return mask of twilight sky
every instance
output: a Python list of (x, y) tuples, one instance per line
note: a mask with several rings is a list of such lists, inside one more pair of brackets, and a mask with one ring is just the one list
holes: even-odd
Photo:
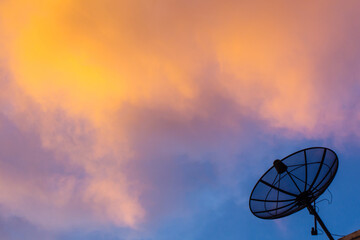
[[(347, 234), (360, 228), (360, 190), (358, 185), (360, 144), (360, 1), (348, 0), (290, 1), (188, 0), (57, 0), (45, 1), (1, 0), (0, 8), (0, 234), (4, 240), (33, 239), (56, 240), (130, 240), (305, 239), (324, 239), (325, 235), (310, 237), (313, 218), (305, 211), (274, 221), (260, 220), (251, 214), (248, 207), (248, 197), (257, 180), (276, 158), (282, 158), (294, 151), (315, 145), (332, 148), (339, 156), (339, 171), (330, 189), (333, 194), (332, 205), (322, 200), (319, 213), (333, 233)], [(328, 191), (322, 198), (330, 198)]]

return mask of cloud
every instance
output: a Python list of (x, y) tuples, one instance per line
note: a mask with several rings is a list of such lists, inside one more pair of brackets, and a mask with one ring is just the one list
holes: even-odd
[(53, 229), (68, 227), (72, 225), (108, 223), (136, 228), (144, 222), (148, 222), (160, 212), (165, 215), (177, 208), (184, 210), (191, 201), (187, 196), (196, 192), (207, 193), (223, 184), (230, 184), (234, 166), (242, 162), (237, 155), (250, 150), (263, 134), (276, 134), (296, 138), (325, 138), (332, 135), (344, 137), (357, 133), (359, 119), (357, 94), (347, 94), (358, 90), (359, 66), (358, 53), (351, 50), (358, 48), (359, 37), (353, 32), (358, 18), (353, 6), (342, 3), (341, 7), (335, 2), (305, 4), (257, 1), (167, 1), (57, 1), (30, 3), (19, 1), (2, 1), (0, 7), (1, 23), (0, 42), (4, 55), (1, 59), (1, 94), (3, 155), (1, 161), (3, 171), (1, 191), (9, 193), (0, 198), (1, 204), (11, 212), (32, 222)]
[(46, 240), (53, 240), (54, 236), (48, 232), (39, 230), (37, 227), (31, 224), (25, 220), (21, 218), (17, 217), (7, 217), (1, 216), (0, 221), (0, 232), (3, 240), (14, 240), (23, 239), (25, 238), (31, 240), (40, 238)]

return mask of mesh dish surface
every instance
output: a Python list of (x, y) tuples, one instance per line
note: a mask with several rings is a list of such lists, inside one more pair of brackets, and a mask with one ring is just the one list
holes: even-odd
[(314, 147), (301, 150), (286, 157), (281, 160), (287, 167), (286, 172), (279, 174), (273, 165), (265, 174), (264, 174), (256, 184), (250, 196), (249, 205), (251, 212), (256, 216), (263, 219), (274, 219), (284, 217), (294, 213), (306, 207), (310, 203), (316, 200), (328, 187), (334, 178), (338, 168), (338, 158), (335, 152), (329, 148), (319, 147)]

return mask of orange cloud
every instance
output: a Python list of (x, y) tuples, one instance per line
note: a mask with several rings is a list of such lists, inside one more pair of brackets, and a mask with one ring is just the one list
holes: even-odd
[[(318, 108), (322, 101), (318, 94), (318, 73), (315, 69), (318, 59), (315, 53), (323, 41), (335, 35), (327, 27), (327, 15), (332, 16), (334, 10), (329, 7), (326, 14), (318, 16), (322, 5), (300, 6), (279, 1), (275, 4), (257, 0), (251, 3), (232, 1), (195, 1), (190, 4), (185, 1), (77, 1), (47, 1), (33, 2), (4, 0), (0, 5), (2, 45), (6, 54), (2, 66), (10, 75), (5, 77), (11, 82), (1, 101), (11, 103), (12, 109), (3, 112), (24, 131), (35, 131), (40, 137), (43, 148), (70, 159), (64, 165), (85, 171), (86, 180), (80, 180), (75, 177), (64, 178), (57, 194), (52, 195), (41, 189), (44, 200), (39, 197), (38, 202), (52, 202), (60, 208), (70, 209), (71, 197), (80, 181), (84, 188), (79, 194), (78, 201), (87, 205), (93, 214), (103, 221), (110, 221), (120, 225), (135, 226), (146, 218), (146, 211), (139, 200), (142, 191), (149, 183), (141, 183), (141, 179), (134, 180), (126, 174), (126, 164), (134, 159), (137, 154), (133, 149), (134, 143), (124, 122), (132, 122), (131, 116), (126, 115), (125, 107), (160, 109), (173, 113), (186, 124), (199, 115), (206, 118), (210, 114), (198, 104), (210, 85), (212, 91), (231, 100), (243, 111), (269, 123), (270, 127), (286, 129), (289, 133), (299, 133), (309, 137), (323, 136), (325, 130), (318, 127), (323, 115), (323, 109)], [(5, 206), (17, 201), (19, 205), (27, 206), (22, 199), (29, 193), (22, 189), (11, 192), (9, 199), (0, 199)], [(22, 209), (17, 213), (26, 212), (29, 220), (36, 214), (29, 209)], [(326, 115), (330, 123), (342, 121), (335, 117)], [(341, 109), (334, 109), (336, 117)], [(1, 192), (10, 190), (5, 185)], [(210, 76), (206, 75), (208, 71), (214, 73)], [(218, 121), (229, 121), (220, 117)], [(320, 47), (319, 56), (323, 53)]]

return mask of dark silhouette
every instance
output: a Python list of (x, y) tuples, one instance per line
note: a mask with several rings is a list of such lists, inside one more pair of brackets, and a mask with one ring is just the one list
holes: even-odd
[(338, 158), (335, 152), (329, 148), (319, 147), (313, 147), (298, 151), (280, 160), (275, 160), (272, 167), (264, 174), (256, 184), (250, 196), (249, 205), (251, 212), (257, 217), (264, 219), (275, 219), (287, 216), (301, 210), (306, 207), (315, 219), (315, 226), (310, 233), (317, 236), (317, 221), (330, 239), (334, 239), (317, 213), (315, 209), (315, 201), (328, 187), (334, 178), (338, 168)]

